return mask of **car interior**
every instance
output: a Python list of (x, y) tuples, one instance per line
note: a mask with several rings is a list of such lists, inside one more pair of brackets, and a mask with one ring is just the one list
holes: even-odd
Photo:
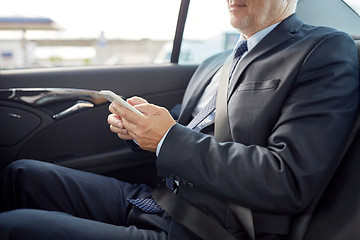
[[(158, 183), (154, 155), (146, 152), (135, 152), (123, 141), (110, 131), (107, 121), (109, 102), (99, 94), (100, 90), (107, 89), (119, 94), (123, 97), (140, 96), (155, 104), (171, 109), (180, 103), (188, 83), (198, 64), (179, 64), (179, 57), (190, 0), (182, 0), (180, 6), (170, 62), (161, 64), (72, 67), (40, 68), (5, 70), (0, 71), (0, 171), (10, 163), (19, 159), (35, 159), (108, 176), (135, 183), (144, 183), (154, 186)], [(341, 161), (329, 184), (307, 210), (295, 217), (289, 239), (298, 240), (302, 239), (315, 240), (360, 239), (360, 187), (360, 176), (357, 172), (360, 168), (360, 114), (354, 127)], [(315, 18), (315, 12), (308, 11), (310, 6), (323, 3), (336, 6), (342, 0), (322, 1), (303, 0), (299, 2), (298, 16), (306, 20), (307, 15), (311, 18)], [(360, 36), (351, 32), (356, 44), (360, 63)], [(353, 24), (360, 35), (360, 16), (355, 11), (359, 25)], [(348, 9), (344, 13), (344, 19)]]

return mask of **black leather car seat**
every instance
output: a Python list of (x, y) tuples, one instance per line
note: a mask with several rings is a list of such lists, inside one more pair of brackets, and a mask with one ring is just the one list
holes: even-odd
[[(355, 136), (350, 146), (330, 183), (329, 184), (319, 202), (313, 214), (308, 226), (304, 240), (353, 240), (360, 239), (360, 130), (359, 132), (360, 121), (359, 114), (354, 129)], [(360, 65), (360, 37), (354, 37), (357, 46), (358, 56)]]

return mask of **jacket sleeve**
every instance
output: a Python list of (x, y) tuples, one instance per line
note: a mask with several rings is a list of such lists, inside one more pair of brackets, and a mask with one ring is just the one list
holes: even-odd
[(198, 189), (222, 197), (249, 208), (267, 212), (284, 213), (295, 213), (300, 212), (307, 207), (334, 172), (355, 119), (358, 107), (359, 95), (358, 85), (359, 77), (358, 64), (354, 42), (345, 34), (338, 33), (327, 37), (315, 45), (303, 62), (298, 62), (301, 66), (293, 85), (286, 100), (282, 105), (281, 113), (269, 136), (267, 146), (251, 145), (245, 145), (240, 142), (232, 142), (220, 143), (212, 136), (193, 131), (179, 124), (175, 125), (169, 132), (163, 144), (157, 160), (158, 173), (163, 176), (175, 175), (192, 183), (194, 190)]

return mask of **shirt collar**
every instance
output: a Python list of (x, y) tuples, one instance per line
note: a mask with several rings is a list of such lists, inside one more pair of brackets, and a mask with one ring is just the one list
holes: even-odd
[(243, 35), (241, 34), (235, 48), (234, 47), (234, 51), (240, 43), (241, 41), (246, 40), (247, 40), (247, 46), (248, 50), (247, 52), (251, 51), (251, 49), (252, 49), (266, 36), (275, 28), (280, 24), (280, 22), (275, 24), (274, 24), (256, 33), (249, 38), (247, 39), (245, 39)]

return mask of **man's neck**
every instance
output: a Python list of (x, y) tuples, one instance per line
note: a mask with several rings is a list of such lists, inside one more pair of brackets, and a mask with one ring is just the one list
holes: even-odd
[[(251, 38), (246, 39), (244, 35), (242, 34), (239, 39), (237, 45), (243, 40), (247, 40), (248, 53), (251, 49), (252, 49), (266, 36), (274, 29), (276, 28), (279, 23), (277, 23), (259, 31), (250, 37)], [(246, 55), (245, 53), (244, 56)]]
[(247, 39), (248, 39), (257, 33), (269, 27), (275, 25), (273, 24), (277, 24), (281, 22), (295, 13), (296, 12), (290, 12), (285, 14), (285, 13), (279, 17), (273, 20), (268, 22), (266, 25), (258, 26), (248, 30), (244, 31), (240, 31), (246, 40)]

